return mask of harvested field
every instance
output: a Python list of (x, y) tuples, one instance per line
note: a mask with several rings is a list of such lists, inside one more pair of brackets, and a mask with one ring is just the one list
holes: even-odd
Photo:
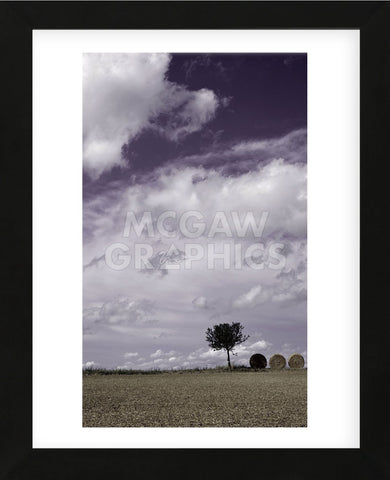
[(140, 374), (128, 375), (104, 375), (96, 374), (83, 376), (83, 427), (307, 427), (307, 369), (275, 371), (267, 369), (261, 372), (243, 371), (224, 372), (209, 370), (194, 372), (184, 371), (144, 375)]

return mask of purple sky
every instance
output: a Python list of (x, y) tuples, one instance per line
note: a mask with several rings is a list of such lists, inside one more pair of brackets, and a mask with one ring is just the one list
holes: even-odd
[[(247, 363), (251, 353), (274, 354), (306, 353), (306, 132), (307, 66), (305, 54), (85, 54), (83, 75), (84, 259), (83, 364), (111, 368), (176, 368), (225, 364), (225, 352), (211, 352), (205, 341), (205, 329), (217, 323), (240, 321), (251, 338), (239, 348), (232, 361), (237, 364)], [(205, 252), (212, 242), (217, 252), (239, 245), (242, 253), (231, 257), (231, 265), (226, 269), (220, 260), (210, 270), (207, 255), (184, 268), (189, 243), (197, 243)], [(188, 211), (200, 212), (206, 230), (196, 238), (187, 238), (179, 228), (179, 218)], [(132, 229), (124, 236), (127, 212), (133, 212), (138, 221), (145, 212), (150, 212), (155, 235), (151, 238), (145, 230), (139, 238)], [(236, 231), (232, 212), (236, 212), (242, 221), (249, 211), (257, 221), (265, 211), (267, 215), (261, 237), (249, 230), (243, 235)], [(106, 262), (107, 248), (118, 243), (126, 245), (133, 256), (125, 269), (112, 269)], [(149, 268), (136, 268), (134, 254), (135, 243), (147, 243), (153, 250)], [(226, 216), (231, 235), (223, 232), (211, 237), (216, 211)], [(269, 265), (272, 245), (281, 244), (283, 260), (277, 268)], [(164, 225), (171, 234), (169, 238), (156, 229), (158, 216), (167, 211), (174, 212)], [(256, 242), (264, 245), (264, 255), (246, 253)], [(170, 262), (178, 267), (165, 270), (160, 260), (166, 251)], [(264, 268), (252, 268), (246, 262), (248, 258), (263, 264)], [(113, 253), (114, 263), (120, 260), (120, 248)], [(173, 243), (176, 252), (169, 250)]]

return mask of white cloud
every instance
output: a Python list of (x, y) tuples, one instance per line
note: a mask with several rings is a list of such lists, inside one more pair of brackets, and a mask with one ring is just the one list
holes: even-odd
[(235, 299), (232, 304), (232, 307), (238, 309), (251, 308), (269, 301), (281, 304), (289, 302), (297, 302), (306, 300), (307, 293), (306, 288), (306, 266), (300, 262), (297, 269), (291, 268), (288, 272), (281, 271), (270, 285), (255, 285)]
[(166, 93), (164, 110), (173, 112), (168, 114), (166, 122), (160, 126), (158, 124), (154, 127), (161, 133), (173, 141), (178, 141), (189, 134), (200, 130), (202, 126), (214, 118), (219, 102), (218, 98), (213, 91), (203, 88), (197, 91), (188, 91), (186, 88), (169, 83)]
[(253, 140), (241, 142), (234, 145), (231, 149), (232, 153), (241, 155), (256, 152), (256, 153), (267, 152), (280, 157), (288, 157), (296, 161), (305, 161), (306, 152), (307, 136), (306, 129), (299, 129), (291, 132), (284, 136), (262, 140)]
[[(211, 368), (217, 366), (225, 366), (227, 363), (227, 356), (226, 351), (222, 350), (218, 351), (203, 347), (195, 350), (188, 354), (180, 351), (165, 351), (159, 349), (149, 355), (149, 361), (143, 358), (137, 359), (136, 364), (129, 361), (125, 364), (117, 367), (119, 369), (151, 369), (158, 368), (161, 370), (167, 369), (190, 368)], [(252, 354), (261, 352), (268, 357), (274, 352), (271, 342), (259, 336), (261, 334), (255, 334), (256, 341), (250, 344), (249, 341), (239, 345), (234, 350), (235, 354), (231, 356), (231, 361), (233, 365), (249, 365), (249, 359)], [(285, 346), (283, 346), (283, 351), (285, 351)]]
[(267, 341), (263, 340), (259, 340), (248, 347), (251, 350), (261, 349), (265, 349), (269, 347), (270, 345)]
[(169, 64), (169, 56), (165, 54), (158, 55), (112, 54), (94, 54), (84, 54), (83, 83), (83, 131), (84, 167), (91, 176), (97, 177), (104, 171), (122, 163), (121, 158), (121, 147), (127, 140), (135, 137), (148, 123), (149, 116), (153, 114), (154, 105), (164, 90), (164, 76)]
[[(173, 233), (177, 232), (179, 218), (184, 212), (192, 210), (201, 212), (206, 226), (205, 234), (209, 231), (216, 212), (225, 212), (230, 228), (235, 236), (236, 230), (230, 212), (237, 212), (241, 219), (249, 212), (254, 212), (257, 223), (262, 212), (268, 212), (263, 237), (279, 234), (302, 237), (306, 237), (306, 165), (285, 163), (282, 159), (277, 159), (266, 165), (258, 165), (256, 169), (238, 176), (226, 176), (217, 170), (208, 170), (202, 167), (166, 168), (160, 169), (154, 179), (148, 183), (124, 187), (121, 195), (107, 194), (84, 204), (84, 215), (88, 226), (90, 241), (85, 243), (85, 248), (93, 239), (95, 247), (101, 245), (99, 249), (87, 253), (85, 263), (102, 255), (107, 244), (124, 239), (117, 234), (123, 232), (126, 212), (133, 211), (137, 218), (141, 218), (144, 212), (151, 212), (154, 223), (162, 212), (172, 210), (176, 213), (176, 219), (171, 226)], [(202, 181), (194, 181), (201, 176)]]
[(192, 300), (192, 304), (196, 307), (200, 309), (205, 309), (209, 308), (208, 303), (206, 297), (202, 296), (199, 296)]
[(99, 327), (105, 327), (114, 328), (118, 326), (127, 326), (139, 322), (145, 322), (149, 321), (153, 318), (154, 310), (153, 304), (148, 300), (132, 300), (127, 297), (120, 297), (112, 301), (106, 302), (98, 306), (89, 306), (83, 309), (83, 325), (85, 333), (95, 333)]
[(222, 350), (213, 350), (209, 349), (209, 350), (199, 354), (199, 358), (202, 359), (208, 359), (219, 358), (217, 359), (225, 358), (226, 356), (226, 352)]
[[(176, 364), (183, 368), (210, 367), (226, 365), (227, 359), (227, 355), (225, 350), (213, 350), (209, 348), (199, 348), (188, 355), (178, 354), (175, 359), (176, 360)], [(232, 363), (238, 365), (243, 364), (248, 365), (250, 356), (254, 353), (259, 353), (259, 351), (269, 355), (272, 343), (262, 338), (251, 344), (246, 342), (235, 347), (234, 352), (236, 354), (231, 356)]]
[[(255, 139), (243, 141), (223, 146), (219, 145), (218, 148), (214, 148), (204, 153), (185, 156), (177, 160), (180, 164), (195, 165), (208, 165), (206, 164), (220, 165), (221, 170), (228, 170), (232, 162), (234, 167), (241, 166), (243, 171), (246, 169), (252, 169), (261, 162), (262, 163), (268, 162), (274, 159), (282, 158), (288, 163), (306, 163), (307, 151), (307, 129), (298, 129), (290, 132), (284, 136), (259, 140)], [(220, 103), (223, 104), (223, 98)]]
[(239, 308), (248, 306), (253, 305), (262, 301), (265, 301), (268, 297), (268, 295), (264, 293), (264, 291), (261, 285), (258, 285), (253, 287), (247, 292), (238, 297), (233, 303), (233, 306)]
[(164, 352), (160, 349), (156, 350), (154, 353), (150, 354), (151, 359), (152, 358), (155, 358), (160, 357), (163, 353)]
[(138, 356), (138, 352), (126, 352), (124, 355), (125, 358), (131, 358), (136, 357)]
[(96, 362), (92, 361), (88, 361), (82, 365), (84, 366), (82, 367), (89, 369), (87, 368), (92, 368), (97, 366), (98, 364)]
[(202, 126), (213, 118), (219, 104), (217, 96), (210, 90), (189, 91), (186, 87), (167, 81), (166, 76), (170, 61), (170, 55), (165, 53), (151, 54), (102, 53), (84, 54), (83, 77), (83, 158), (85, 171), (93, 178), (99, 177), (101, 173), (114, 167), (123, 165), (121, 154), (122, 145), (132, 140), (145, 128), (154, 128), (172, 140), (176, 141), (202, 128)]

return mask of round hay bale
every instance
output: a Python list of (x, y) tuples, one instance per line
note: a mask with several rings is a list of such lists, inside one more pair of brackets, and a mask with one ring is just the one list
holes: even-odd
[(267, 360), (265, 356), (261, 354), (253, 354), (250, 358), (249, 362), (251, 367), (255, 369), (261, 369), (266, 368), (267, 364)]
[(272, 355), (269, 361), (270, 367), (271, 369), (280, 370), (286, 367), (286, 359), (280, 354), (275, 354), (273, 355)]
[(294, 353), (289, 357), (288, 362), (289, 367), (292, 368), (296, 369), (303, 368), (304, 366), (304, 359), (302, 355), (297, 353)]

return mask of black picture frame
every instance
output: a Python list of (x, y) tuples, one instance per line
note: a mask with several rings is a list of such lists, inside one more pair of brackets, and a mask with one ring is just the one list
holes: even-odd
[[(2, 211), (2, 224), (9, 237), (8, 247), (3, 253), (6, 275), (2, 292), (7, 310), (2, 319), (3, 332), (1, 336), (3, 363), (1, 391), (1, 444), (0, 479), (55, 479), (79, 477), (95, 479), (127, 475), (137, 479), (150, 478), (164, 474), (176, 477), (195, 476), (219, 477), (223, 476), (258, 475), (266, 479), (343, 479), (349, 476), (355, 479), (390, 479), (390, 442), (387, 430), (388, 404), (385, 392), (388, 369), (387, 340), (389, 336), (389, 324), (384, 314), (389, 281), (386, 266), (386, 231), (387, 177), (383, 172), (387, 161), (388, 116), (390, 109), (390, 42), (388, 32), (390, 21), (390, 4), (386, 2), (111, 2), (0, 2), (2, 113), (1, 127), (2, 191), (6, 196)], [(361, 416), (360, 420), (361, 444), (359, 449), (123, 449), (32, 449), (32, 126), (32, 30), (37, 29), (147, 29), (360, 29), (361, 52), (360, 96), (361, 147), (361, 333)]]

